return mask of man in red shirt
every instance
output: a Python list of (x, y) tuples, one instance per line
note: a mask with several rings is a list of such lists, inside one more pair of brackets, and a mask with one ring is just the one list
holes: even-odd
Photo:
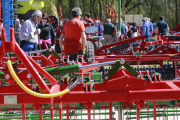
[(84, 55), (86, 50), (85, 46), (86, 44), (86, 33), (85, 35), (86, 30), (84, 24), (80, 19), (81, 19), (82, 12), (80, 8), (77, 7), (73, 8), (71, 13), (72, 15), (72, 19), (65, 23), (62, 33), (59, 40), (60, 47), (63, 55), (65, 54), (70, 55), (71, 59), (75, 61), (77, 60), (77, 55)]

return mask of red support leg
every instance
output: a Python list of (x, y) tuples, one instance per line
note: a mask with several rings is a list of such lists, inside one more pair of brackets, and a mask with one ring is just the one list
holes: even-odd
[[(160, 116), (159, 119), (160, 120)], [(158, 110), (159, 112), (159, 109)]]
[(66, 103), (66, 110), (67, 120), (69, 120), (69, 103)]
[(55, 106), (51, 105), (51, 120), (54, 120), (54, 107)]
[(109, 120), (112, 120), (112, 102), (109, 102)]
[[(106, 112), (106, 107), (105, 109), (105, 114)], [(106, 113), (105, 115), (105, 120), (106, 118)]]
[(91, 104), (90, 106), (88, 102), (88, 120), (91, 120)]
[[(82, 113), (82, 107), (81, 109), (81, 113)], [(81, 114), (81, 119), (82, 119), (82, 115)]]
[[(148, 107), (148, 112), (149, 110), (149, 105)], [(147, 119), (149, 120), (149, 116)]]
[[(93, 119), (95, 119), (95, 114), (93, 115)], [(95, 108), (94, 110), (93, 108), (93, 113), (95, 113)]]
[(25, 104), (22, 104), (22, 114), (23, 120), (26, 120), (26, 113), (25, 108)]
[[(118, 107), (118, 120), (119, 120), (119, 105)], [(124, 120), (124, 116), (123, 119)]]
[[(99, 119), (101, 119), (101, 115), (99, 114)], [(100, 107), (99, 109), (99, 113), (100, 113)]]
[[(168, 120), (168, 116), (167, 116), (167, 120)], [(167, 110), (168, 111), (168, 108), (167, 106)], [(167, 112), (167, 114), (169, 113)]]
[[(178, 77), (177, 70), (178, 70), (178, 61), (173, 61), (174, 67), (175, 68), (175, 78), (177, 78)], [(179, 77), (180, 77), (180, 76)]]
[(63, 106), (62, 101), (60, 101), (59, 106), (59, 119), (62, 120), (63, 120), (63, 114), (62, 116), (63, 110)]
[(38, 111), (39, 115), (39, 120), (43, 120), (42, 111), (41, 107)]
[(156, 101), (153, 101), (153, 108), (154, 120), (156, 120)]
[(136, 104), (137, 112), (137, 120), (140, 120), (140, 108), (139, 103)]

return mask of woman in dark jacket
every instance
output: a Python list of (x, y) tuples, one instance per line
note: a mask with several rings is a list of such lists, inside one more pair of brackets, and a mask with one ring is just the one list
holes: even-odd
[(42, 19), (40, 23), (38, 25), (39, 28), (41, 29), (40, 38), (41, 49), (46, 49), (50, 48), (54, 49), (55, 47), (55, 40), (56, 40), (54, 29), (52, 25), (47, 22), (49, 22), (49, 18), (47, 14), (45, 13), (42, 14)]

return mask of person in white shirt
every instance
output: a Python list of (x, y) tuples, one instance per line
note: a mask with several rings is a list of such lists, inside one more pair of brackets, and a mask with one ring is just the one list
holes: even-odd
[(25, 52), (33, 50), (37, 50), (38, 42), (38, 36), (40, 33), (41, 32), (40, 29), (36, 29), (38, 23), (41, 21), (42, 17), (42, 12), (40, 10), (36, 10), (31, 16), (31, 18), (25, 21), (22, 26), (20, 32), (20, 39), (22, 40), (21, 47)]

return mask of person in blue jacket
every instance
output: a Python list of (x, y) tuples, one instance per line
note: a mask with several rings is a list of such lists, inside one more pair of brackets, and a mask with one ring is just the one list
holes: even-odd
[(147, 24), (147, 19), (145, 18), (142, 19), (143, 24), (142, 29), (142, 35), (144, 35), (146, 37), (147, 41), (150, 41), (150, 27), (148, 23)]

